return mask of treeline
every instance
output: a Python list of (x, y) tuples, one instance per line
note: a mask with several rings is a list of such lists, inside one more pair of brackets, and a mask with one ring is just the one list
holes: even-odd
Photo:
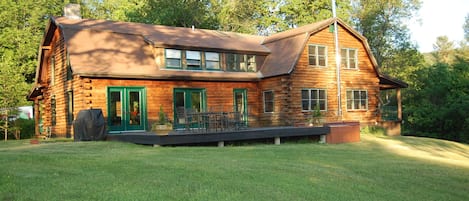
[(468, 44), (469, 34), (469, 14), (464, 25), (464, 30), (466, 34), (466, 39), (460, 42), (459, 47), (455, 49), (454, 42), (450, 41), (445, 36), (439, 37), (434, 45), (434, 52), (430, 53), (426, 55), (426, 62), (420, 67), (414, 70), (407, 75), (407, 79), (411, 82), (411, 86), (405, 90), (404, 99), (404, 123), (405, 133), (409, 135), (425, 136), (451, 140), (469, 143), (469, 48)]

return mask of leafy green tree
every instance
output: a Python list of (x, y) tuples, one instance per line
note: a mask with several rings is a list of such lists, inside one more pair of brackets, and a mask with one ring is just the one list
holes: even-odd
[(450, 63), (452, 59), (451, 58), (453, 54), (454, 56), (454, 51), (455, 47), (454, 46), (454, 42), (450, 41), (447, 36), (441, 36), (437, 37), (436, 43), (433, 45), (434, 51), (432, 54), (436, 61), (436, 62), (445, 63)]
[(176, 0), (178, 1), (170, 0), (142, 0), (141, 4), (138, 5), (136, 9), (127, 13), (128, 19), (133, 22), (139, 22), (149, 24), (156, 24), (183, 27), (189, 27), (194, 26), (198, 28), (205, 28), (212, 29), (217, 27), (215, 16), (213, 14), (210, 10), (211, 4), (210, 0)]
[(378, 65), (384, 68), (396, 67), (394, 61), (399, 54), (398, 52), (417, 48), (410, 41), (409, 31), (404, 22), (404, 20), (409, 18), (420, 8), (421, 2), (418, 0), (351, 0), (353, 9), (352, 14), (352, 19), (358, 31), (362, 33), (367, 38), (373, 53), (377, 61)]
[[(286, 0), (282, 2), (282, 6), (280, 7), (279, 16), (282, 22), (279, 26), (280, 30), (290, 29), (295, 27), (313, 23), (315, 22), (333, 17), (332, 13), (332, 9), (331, 0)], [(349, 22), (351, 8), (350, 1), (346, 0), (336, 0), (336, 5), (337, 17)]]

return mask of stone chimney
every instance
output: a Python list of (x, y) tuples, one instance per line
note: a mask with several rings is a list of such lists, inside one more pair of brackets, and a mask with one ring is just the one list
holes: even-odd
[(64, 17), (66, 17), (70, 19), (81, 19), (80, 6), (79, 4), (74, 4), (70, 3), (70, 4), (65, 5), (64, 10)]

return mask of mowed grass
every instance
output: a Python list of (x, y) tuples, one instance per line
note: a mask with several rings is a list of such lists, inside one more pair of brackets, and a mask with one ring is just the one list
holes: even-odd
[(362, 141), (357, 143), (334, 145), (310, 143), (287, 143), (279, 146), (262, 144), (219, 148), (215, 147), (153, 147), (115, 142), (51, 142), (34, 145), (25, 140), (19, 141), (0, 142), (0, 200), (176, 200), (337, 200), (469, 200), (469, 146), (453, 142), (424, 138), (402, 137), (380, 137), (369, 135), (362, 135)]

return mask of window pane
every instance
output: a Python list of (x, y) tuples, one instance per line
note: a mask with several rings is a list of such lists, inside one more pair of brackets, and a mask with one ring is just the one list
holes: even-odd
[(264, 92), (264, 112), (273, 112), (273, 92), (271, 91), (268, 91)]
[(316, 46), (314, 45), (310, 45), (308, 51), (309, 49), (309, 54), (312, 55), (316, 55)]
[(326, 101), (324, 100), (322, 100), (319, 102), (320, 106), (320, 110), (326, 110)]
[(325, 57), (319, 57), (318, 65), (321, 66), (326, 66), (326, 62)]
[(309, 110), (309, 100), (303, 100), (302, 103), (302, 110)]
[(176, 58), (180, 59), (181, 57), (181, 50), (169, 49), (165, 49), (166, 53), (166, 58)]
[(318, 99), (318, 97), (317, 90), (311, 90), (311, 99)]
[(200, 65), (200, 60), (189, 60), (188, 58), (187, 62), (187, 66), (193, 68), (199, 68), (201, 64)]
[(361, 93), (361, 99), (367, 99), (367, 92), (365, 91), (360, 91)]
[(326, 95), (325, 90), (319, 90), (319, 99), (326, 99)]
[(318, 47), (318, 55), (321, 56), (325, 56), (326, 55), (325, 51), (325, 47), (319, 46)]
[(309, 64), (312, 65), (317, 65), (316, 61), (316, 57), (315, 56), (311, 56), (310, 54), (309, 60)]
[(303, 90), (302, 89), (301, 94), (302, 99), (309, 99), (308, 91), (309, 92), (308, 90)]
[(360, 97), (360, 92), (358, 91), (353, 91), (353, 99), (359, 99)]
[(256, 72), (257, 70), (256, 60), (255, 55), (248, 55), (247, 58), (247, 66), (248, 64), (247, 68), (248, 66), (247, 71), (250, 72)]
[(235, 54), (226, 54), (226, 59), (227, 71), (235, 71), (237, 67), (236, 66)]
[(238, 55), (239, 66), (239, 70), (245, 72), (247, 72), (247, 68), (246, 55)]
[(200, 60), (201, 56), (200, 57), (200, 52), (198, 51), (186, 51), (186, 58), (189, 60)]
[(169, 67), (181, 67), (181, 60), (179, 59), (166, 59), (166, 66)]
[(218, 53), (210, 52), (205, 52), (205, 59), (208, 61), (219, 61), (219, 55)]
[(209, 69), (220, 69), (220, 66), (218, 61), (206, 61), (206, 68)]

